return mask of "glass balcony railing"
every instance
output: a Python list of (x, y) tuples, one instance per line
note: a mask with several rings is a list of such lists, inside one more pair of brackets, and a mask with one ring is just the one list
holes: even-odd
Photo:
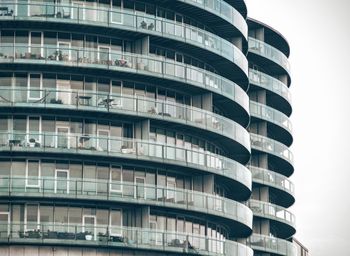
[[(252, 229), (252, 211), (245, 205), (229, 199), (215, 195), (205, 193), (191, 190), (164, 187), (148, 184), (136, 184), (128, 182), (121, 182), (106, 180), (87, 179), (44, 177), (33, 177), (29, 178), (16, 176), (12, 177), (1, 176), (0, 185), (0, 195), (51, 198), (56, 197), (68, 199), (78, 199), (101, 200), (118, 202), (139, 203), (141, 202), (145, 204), (170, 207), (196, 211), (226, 218), (240, 222)], [(35, 184), (38, 186), (27, 186), (29, 179), (31, 184)]]
[(290, 64), (287, 57), (280, 51), (272, 46), (264, 42), (251, 37), (248, 37), (248, 43), (249, 51), (260, 55), (273, 61), (279, 65), (283, 68), (290, 74)]
[(253, 211), (254, 216), (259, 216), (265, 218), (272, 219), (286, 224), (295, 228), (295, 216), (290, 212), (283, 207), (273, 204), (256, 200), (249, 199), (248, 204), (249, 208)]
[(82, 6), (59, 4), (25, 3), (1, 2), (0, 7), (8, 10), (6, 15), (0, 16), (0, 19), (8, 19), (25, 20), (30, 18), (30, 20), (51, 21), (66, 23), (86, 24), (93, 25), (99, 25), (126, 30), (130, 30), (153, 34), (163, 37), (171, 38), (179, 41), (188, 43), (211, 51), (235, 63), (243, 71), (248, 75), (248, 62), (242, 51), (233, 44), (222, 38), (205, 30), (192, 26), (178, 22), (146, 14), (136, 14), (128, 10), (114, 9), (110, 9), (101, 7), (97, 8), (92, 6)]
[(286, 240), (276, 238), (262, 235), (258, 234), (254, 234), (248, 238), (248, 246), (251, 246), (253, 250), (259, 251), (268, 252), (284, 256), (297, 256), (297, 252), (296, 248), (294, 244)]
[(275, 155), (285, 160), (293, 166), (293, 155), (289, 148), (283, 144), (276, 141), (263, 136), (251, 133), (251, 147), (255, 149), (261, 150)]
[(144, 97), (128, 95), (112, 94), (100, 92), (69, 90), (60, 90), (51, 88), (43, 89), (0, 87), (0, 105), (21, 106), (32, 106), (43, 107), (62, 108), (67, 109), (67, 106), (76, 109), (88, 110), (92, 109), (100, 111), (105, 111), (124, 114), (127, 112), (131, 114), (138, 115), (142, 113), (146, 116), (171, 120), (213, 131), (228, 137), (238, 142), (250, 152), (250, 139), (248, 131), (232, 120), (211, 112), (198, 108), (174, 102), (157, 100)]
[(265, 169), (253, 166), (248, 166), (252, 173), (252, 177), (253, 181), (261, 184), (265, 184), (279, 189), (285, 191), (291, 195), (294, 196), (295, 190), (294, 184), (285, 176), (277, 173), (270, 170)]
[(123, 157), (153, 161), (190, 167), (207, 171), (216, 174), (222, 175), (239, 182), (245, 185), (246, 187), (251, 188), (251, 172), (243, 165), (229, 158), (209, 152), (199, 148), (194, 149), (167, 144), (159, 142), (108, 136), (110, 137), (97, 136), (86, 134), (58, 133), (39, 133), (31, 132), (29, 133), (17, 131), (15, 132), (0, 132), (0, 149), (17, 150), (28, 150), (50, 152), (59, 152), (89, 154), (106, 156)]
[(0, 62), (19, 62), (41, 64), (57, 64), (70, 66), (89, 67), (93, 67), (135, 73), (150, 75), (159, 78), (164, 78), (176, 80), (180, 82), (186, 83), (209, 90), (222, 95), (236, 102), (244, 108), (249, 114), (249, 100), (248, 96), (243, 89), (233, 82), (219, 75), (206, 70), (189, 65), (169, 60), (162, 57), (151, 55), (150, 56), (113, 51), (106, 52), (93, 49), (89, 49), (65, 48), (53, 46), (47, 46), (37, 47), (25, 45), (0, 44)]
[(279, 111), (266, 105), (254, 101), (250, 101), (250, 112), (251, 116), (257, 117), (259, 118), (275, 124), (281, 127), (287, 131), (291, 134), (292, 134), (292, 124), (290, 120), (286, 115)]
[(256, 70), (250, 69), (249, 70), (249, 77), (250, 83), (261, 87), (277, 94), (284, 98), (291, 106), (292, 98), (291, 93), (288, 88), (284, 83), (279, 80), (261, 72)]
[(87, 246), (93, 246), (134, 248), (159, 251), (164, 251), (193, 254), (208, 255), (220, 255), (235, 256), (240, 255), (249, 256), (253, 256), (253, 252), (249, 247), (233, 241), (192, 234), (170, 231), (153, 229), (126, 227), (110, 225), (78, 224), (55, 223), (49, 222), (34, 223), (2, 222), (0, 225), (0, 241), (7, 241), (7, 243), (44, 244), (61, 244)]
[(204, 9), (209, 11), (221, 17), (226, 20), (232, 24), (247, 38), (248, 34), (248, 27), (244, 17), (239, 13), (236, 9), (226, 2), (222, 0), (212, 0), (214, 1), (206, 0), (180, 0), (180, 1), (197, 6)]

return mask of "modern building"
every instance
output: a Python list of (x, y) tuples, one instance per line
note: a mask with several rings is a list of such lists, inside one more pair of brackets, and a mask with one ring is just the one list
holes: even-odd
[(292, 132), (292, 126), (289, 118), (292, 112), (291, 99), (289, 88), (291, 84), (290, 67), (288, 60), (290, 49), (287, 41), (281, 34), (272, 28), (256, 20), (248, 19), (249, 35), (248, 39), (249, 45), (248, 57), (250, 86), (249, 90), (251, 122), (249, 128), (251, 135), (251, 143), (252, 153), (249, 167), (252, 173), (253, 181), (252, 194), (249, 205), (254, 214), (253, 227), (253, 234), (249, 239), (249, 243), (254, 250), (254, 255), (258, 256), (277, 255), (296, 255), (296, 249), (292, 242), (292, 237), (295, 233), (295, 217), (288, 209), (295, 201), (293, 184), (288, 178), (294, 173), (293, 160), (293, 155), (289, 149), (293, 141)]
[(296, 247), (297, 253), (296, 255), (299, 256), (309, 256), (309, 250), (298, 240), (294, 237), (293, 239), (293, 243), (294, 243)]
[(81, 1), (77, 0), (13, 1), (0, 1), (0, 35), (1, 167), (0, 202), (1, 238), (0, 255), (175, 255), (182, 254), (223, 255), (252, 255), (253, 251), (244, 242), (252, 231), (252, 212), (244, 203), (251, 196), (251, 174), (246, 165), (250, 158), (249, 115), (248, 80), (246, 7), (243, 1), (217, 1), (210, 3), (195, 1), (151, 1), (113, 0)]
[(295, 255), (295, 248), (290, 242), (295, 231), (294, 216), (286, 209), (294, 203), (293, 185), (287, 179), (293, 172), (292, 156), (288, 148), (292, 144), (291, 126), (288, 118), (291, 113), (289, 88), (290, 80), (288, 60), (289, 46), (281, 35), (269, 27), (254, 20), (247, 20), (247, 9), (243, 0), (136, 0), (0, 0), (0, 251), (0, 255), (128, 256), (135, 255), (213, 255), (238, 256), (267, 255)]

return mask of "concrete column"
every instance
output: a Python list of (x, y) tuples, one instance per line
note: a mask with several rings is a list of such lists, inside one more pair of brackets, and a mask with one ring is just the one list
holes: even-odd
[(243, 46), (243, 41), (241, 37), (234, 37), (236, 38), (232, 38), (231, 41), (233, 44), (241, 50), (242, 50)]
[(256, 39), (261, 40), (259, 41), (263, 41), (265, 40), (264, 37), (264, 28), (258, 28), (260, 29), (256, 29), (255, 32)]
[(135, 41), (134, 45), (135, 47), (135, 53), (147, 55), (149, 54), (150, 47), (149, 36), (145, 36), (147, 37), (144, 37)]
[(206, 93), (202, 95), (202, 108), (206, 110), (211, 111), (213, 110), (213, 97), (212, 93)]
[(214, 175), (212, 174), (207, 175), (203, 176), (203, 192), (206, 193), (213, 194), (214, 192)]
[(266, 91), (264, 90), (261, 90), (257, 91), (257, 101), (262, 104), (266, 104), (266, 97), (267, 99), (266, 95)]
[(141, 209), (141, 220), (142, 224), (141, 227), (144, 228), (149, 228), (150, 212), (150, 207), (148, 206), (143, 206)]

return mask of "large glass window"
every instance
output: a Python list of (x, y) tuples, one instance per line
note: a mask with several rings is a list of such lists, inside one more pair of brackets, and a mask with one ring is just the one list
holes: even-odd
[(41, 74), (29, 74), (28, 87), (28, 99), (31, 100), (37, 100), (41, 99), (42, 95), (42, 89), (41, 91), (42, 85), (42, 83)]
[(110, 231), (111, 235), (122, 235), (122, 228), (121, 230), (122, 224), (122, 215), (121, 210), (111, 210), (110, 217)]
[(29, 187), (40, 187), (40, 164), (39, 160), (29, 160), (27, 161), (26, 186)]
[(26, 209), (26, 230), (34, 230), (40, 228), (39, 223), (39, 216), (38, 218), (39, 206), (36, 204), (27, 204)]

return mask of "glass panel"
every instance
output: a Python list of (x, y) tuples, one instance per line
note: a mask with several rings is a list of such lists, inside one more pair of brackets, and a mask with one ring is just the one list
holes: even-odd
[(122, 215), (120, 210), (113, 210), (111, 211), (110, 220), (110, 225), (111, 223), (110, 232), (112, 236), (114, 236), (118, 235), (121, 236), (122, 232), (121, 233), (122, 221)]
[(55, 193), (60, 193), (64, 194), (69, 193), (69, 170), (56, 170), (55, 190)]
[(28, 204), (26, 208), (26, 230), (34, 230), (38, 228), (38, 205), (30, 205)]
[(68, 127), (57, 127), (57, 133), (56, 144), (58, 148), (69, 148), (69, 141), (68, 137), (69, 129)]
[(40, 186), (40, 182), (39, 180), (40, 174), (39, 165), (39, 161), (34, 160), (30, 160), (27, 164), (27, 186), (32, 186), (36, 187)]

